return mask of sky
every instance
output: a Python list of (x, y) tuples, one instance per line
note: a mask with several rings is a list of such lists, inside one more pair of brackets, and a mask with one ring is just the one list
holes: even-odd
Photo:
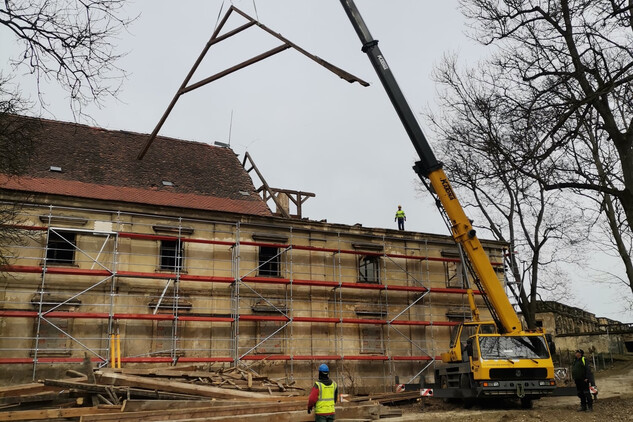
[[(101, 108), (90, 107), (85, 110), (102, 128), (150, 134), (215, 28), (219, 12), (233, 4), (304, 49), (371, 83), (367, 88), (344, 81), (292, 49), (283, 52), (182, 96), (159, 134), (198, 142), (227, 142), (240, 157), (248, 150), (270, 186), (316, 193), (303, 205), (303, 215), (315, 220), (375, 227), (397, 228), (393, 220), (399, 203), (407, 214), (406, 229), (423, 232), (449, 234), (431, 198), (418, 189), (418, 179), (412, 169), (417, 155), (366, 55), (360, 51), (360, 42), (338, 0), (192, 0), (177, 2), (162, 0), (137, 0), (126, 5), (128, 16), (140, 16), (114, 43), (120, 52), (128, 53), (118, 64), (129, 73), (118, 98), (105, 101)], [(437, 87), (432, 78), (433, 69), (446, 54), (458, 54), (461, 62), (472, 66), (489, 52), (466, 34), (468, 28), (455, 0), (430, 1), (410, 0), (356, 0), (358, 7), (424, 130), (423, 112), (436, 109)], [(202, 79), (279, 45), (279, 41), (257, 28), (252, 28), (212, 48), (191, 81)], [(601, 316), (633, 322), (633, 313), (625, 313), (613, 298), (631, 291), (603, 286), (599, 289), (585, 278), (574, 285), (577, 299), (573, 304)], [(42, 86), (49, 107), (41, 112), (43, 117), (73, 122), (66, 94), (53, 85)], [(35, 99), (36, 85), (23, 68), (16, 82)], [(18, 52), (7, 31), (0, 31), (0, 50)], [(227, 31), (246, 22), (235, 14), (227, 23)]]

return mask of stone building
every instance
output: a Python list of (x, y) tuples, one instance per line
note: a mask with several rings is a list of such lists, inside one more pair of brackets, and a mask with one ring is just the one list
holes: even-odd
[[(319, 363), (328, 362), (334, 377), (347, 392), (390, 390), (397, 375), (402, 383), (429, 376), (435, 358), (447, 348), (451, 327), (469, 315), (461, 268), (454, 241), (446, 236), (278, 217), (256, 191), (251, 179), (232, 149), (159, 136), (143, 160), (135, 159), (148, 135), (47, 120), (13, 116), (13, 124), (23, 124), (33, 141), (31, 157), (18, 176), (0, 175), (0, 200), (4, 209), (15, 207), (16, 215), (3, 224), (17, 236), (2, 247), (10, 262), (0, 271), (0, 379), (15, 382), (55, 375), (89, 355), (95, 366), (113, 365), (118, 351), (123, 366), (147, 364), (251, 365), (269, 376), (286, 378), (308, 387)], [(483, 243), (502, 276), (503, 244), (489, 241)]]
[(547, 332), (552, 334), (558, 351), (563, 354), (572, 352), (578, 349), (582, 349), (589, 353), (602, 354), (620, 354), (633, 353), (633, 324), (628, 324), (602, 317), (597, 317), (592, 313), (554, 301), (542, 301), (537, 303), (537, 324), (543, 327)]

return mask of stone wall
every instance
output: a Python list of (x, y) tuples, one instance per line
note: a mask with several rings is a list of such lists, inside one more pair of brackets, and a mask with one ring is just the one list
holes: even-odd
[(582, 348), (586, 353), (599, 354), (627, 354), (626, 342), (633, 340), (633, 328), (628, 324), (602, 317), (597, 317), (591, 313), (578, 308), (551, 301), (538, 302), (536, 320), (541, 323), (546, 332), (552, 334), (558, 351), (563, 354)]
[[(192, 362), (205, 365), (232, 365), (238, 359), (272, 377), (283, 377), (309, 387), (318, 364), (327, 361), (340, 385), (355, 392), (389, 390), (396, 376), (403, 382), (422, 374), (429, 361), (448, 348), (451, 326), (431, 323), (456, 321), (469, 310), (461, 282), (456, 280), (460, 265), (450, 256), (455, 244), (449, 237), (288, 219), (167, 210), (119, 207), (101, 210), (91, 203), (73, 204), (59, 200), (52, 208), (36, 204), (23, 206), (20, 224), (25, 227), (23, 241), (13, 246), (12, 267), (0, 274), (0, 299), (3, 315), (0, 319), (0, 359), (10, 371), (0, 371), (3, 383), (61, 374), (88, 354), (96, 364), (109, 364), (110, 334), (120, 333), (123, 366)], [(50, 236), (71, 236), (75, 245), (69, 262), (52, 262)], [(488, 250), (495, 262), (501, 263), (502, 244), (487, 242)], [(165, 261), (160, 252), (182, 250), (182, 257)], [(272, 266), (260, 257), (275, 249)], [(176, 242), (176, 248), (165, 249), (165, 242)]]

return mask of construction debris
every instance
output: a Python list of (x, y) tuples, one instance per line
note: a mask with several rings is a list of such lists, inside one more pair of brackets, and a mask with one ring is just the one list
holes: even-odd
[[(84, 366), (87, 375), (74, 371), (66, 373), (74, 378), (60, 379), (46, 379), (39, 382), (0, 388), (0, 421), (12, 421), (69, 419), (87, 422), (222, 421), (313, 421), (315, 416), (307, 414), (307, 394), (292, 382), (262, 376), (251, 369), (234, 368), (211, 370), (204, 370), (194, 367), (170, 367), (143, 369), (122, 369), (104, 368), (94, 371)], [(401, 397), (390, 394), (380, 394), (373, 396), (351, 397), (348, 402), (337, 404), (336, 419), (373, 420), (401, 415), (400, 410), (384, 408), (379, 402), (398, 401)]]

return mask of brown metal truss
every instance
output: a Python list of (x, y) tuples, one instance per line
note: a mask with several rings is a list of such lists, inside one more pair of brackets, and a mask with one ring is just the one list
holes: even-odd
[[(250, 154), (247, 151), (241, 164), (249, 174), (253, 169), (256, 173), (262, 184), (256, 191), (257, 193), (262, 195), (262, 199), (266, 202), (270, 199), (272, 199), (276, 205), (277, 213), (286, 218), (302, 218), (302, 205), (309, 197), (315, 197), (315, 193), (284, 189), (274, 188), (270, 187), (256, 165)], [(288, 209), (286, 209), (279, 199), (280, 194), (286, 195), (291, 202), (296, 206), (297, 214), (290, 214)], [(251, 168), (247, 168), (247, 160), (250, 167)]]
[[(292, 48), (334, 73), (341, 78), (351, 83), (357, 82), (363, 86), (370, 86), (367, 82), (308, 52), (279, 34), (273, 31), (261, 23), (235, 7), (231, 6), (220, 22), (178, 90), (138, 156), (138, 161), (143, 158), (180, 97), (182, 95), (248, 66), (270, 57), (287, 49)], [(277, 47), (227, 69), (189, 85), (190, 80), (212, 45), (229, 38), (255, 25), (284, 43)], [(219, 34), (233, 11), (245, 18), (249, 22), (222, 35)]]

